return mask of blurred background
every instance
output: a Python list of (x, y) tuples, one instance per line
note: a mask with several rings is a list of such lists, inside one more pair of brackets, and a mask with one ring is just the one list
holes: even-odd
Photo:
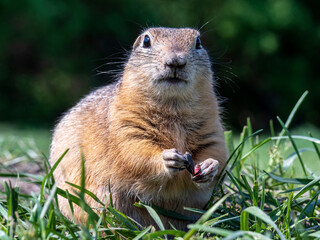
[(240, 131), (249, 115), (255, 129), (268, 127), (270, 119), (274, 119), (278, 115), (285, 121), (296, 102), (305, 90), (310, 90), (309, 95), (296, 116), (292, 126), (311, 124), (319, 127), (320, 113), (319, 102), (320, 86), (319, 82), (320, 30), (320, 0), (267, 0), (263, 1), (243, 0), (200, 0), (157, 0), (153, 1), (141, 0), (119, 0), (115, 1), (97, 0), (30, 0), (20, 1), (0, 0), (0, 129), (2, 133), (20, 131), (27, 133), (38, 131), (41, 136), (39, 142), (47, 147), (52, 129), (59, 116), (78, 101), (83, 96), (98, 86), (104, 85), (112, 80), (113, 75), (100, 73), (120, 69), (122, 64), (105, 64), (121, 62), (142, 29), (151, 26), (184, 27), (201, 28), (203, 45), (209, 51), (218, 83), (217, 92), (221, 97), (225, 111), (224, 116), (227, 128)]

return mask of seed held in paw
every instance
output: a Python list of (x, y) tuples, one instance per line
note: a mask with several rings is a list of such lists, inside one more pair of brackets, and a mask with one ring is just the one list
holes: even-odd
[(200, 165), (196, 165), (194, 169), (194, 173), (193, 176), (196, 176), (200, 174), (201, 172), (201, 166)]
[(187, 151), (184, 155), (185, 157), (188, 161), (189, 162), (189, 166), (185, 168), (193, 175), (194, 173), (194, 167), (193, 160), (191, 156)]

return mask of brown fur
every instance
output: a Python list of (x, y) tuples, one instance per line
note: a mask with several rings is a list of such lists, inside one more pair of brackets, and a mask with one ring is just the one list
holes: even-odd
[[(98, 89), (86, 97), (65, 115), (55, 129), (51, 146), (50, 161), (52, 165), (68, 147), (70, 149), (54, 173), (59, 188), (72, 189), (65, 181), (80, 185), (81, 171), (81, 152), (85, 157), (86, 188), (94, 193), (103, 201), (108, 193), (108, 181), (110, 180), (112, 193), (115, 207), (145, 226), (155, 224), (144, 210), (134, 207), (133, 203), (140, 200), (171, 210), (190, 215), (183, 207), (203, 208), (211, 195), (213, 183), (196, 183), (192, 181), (190, 173), (185, 170), (173, 173), (166, 169), (162, 155), (164, 150), (175, 148), (182, 153), (189, 152), (192, 156), (195, 164), (210, 158), (220, 161), (219, 170), (224, 166), (226, 159), (226, 152), (217, 99), (213, 89), (213, 75), (208, 55), (204, 49), (195, 49), (195, 43), (198, 31), (190, 29), (151, 28), (142, 33), (136, 41), (121, 78), (117, 83)], [(182, 78), (187, 79), (187, 83), (170, 84), (157, 81), (163, 76), (168, 76), (165, 60), (171, 57), (173, 53), (188, 60), (186, 67), (177, 73)], [(169, 228), (169, 222), (181, 229), (185, 228), (186, 222), (162, 216), (165, 226)], [(59, 201), (61, 210), (67, 217), (71, 215), (67, 201), (61, 198)], [(143, 48), (142, 44), (145, 33), (151, 37), (151, 48)], [(75, 211), (75, 217), (81, 221), (81, 211)], [(93, 208), (97, 204), (89, 197), (88, 202)]]

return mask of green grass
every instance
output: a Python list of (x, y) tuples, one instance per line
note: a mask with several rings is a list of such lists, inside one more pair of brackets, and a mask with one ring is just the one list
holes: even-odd
[[(0, 239), (164, 239), (169, 236), (181, 239), (320, 239), (320, 152), (319, 129), (309, 126), (290, 132), (290, 124), (298, 107), (296, 107), (287, 121), (279, 119), (272, 124), (283, 127), (282, 133), (267, 135), (274, 130), (254, 131), (249, 120), (240, 136), (229, 131), (225, 134), (230, 156), (225, 180), (218, 183), (206, 210), (188, 209), (199, 212), (199, 218), (195, 223), (188, 226), (189, 231), (185, 232), (172, 229), (164, 229), (158, 214), (173, 214), (161, 209), (136, 202), (136, 207), (144, 207), (155, 220), (160, 231), (151, 226), (141, 229), (130, 218), (113, 208), (112, 204), (105, 204), (103, 199), (99, 199), (81, 186), (73, 186), (79, 190), (78, 194), (66, 192), (56, 186), (52, 174), (56, 166), (50, 168), (45, 158), (34, 144), (20, 143), (25, 138), (19, 138), (3, 140), (1, 147), (1, 162), (7, 166), (14, 166), (15, 162), (10, 165), (12, 161), (16, 161), (21, 157), (30, 161), (41, 161), (47, 170), (45, 174), (25, 174), (24, 172), (0, 171), (0, 177), (17, 177), (22, 181), (32, 181), (40, 188), (40, 194), (22, 194), (18, 188), (12, 185), (7, 181), (3, 182), (4, 188), (0, 196)], [(58, 195), (65, 197), (72, 203), (79, 205), (87, 212), (89, 217), (86, 225), (80, 225), (65, 217), (60, 213), (56, 200)], [(103, 210), (98, 213), (89, 207), (84, 200), (85, 193), (98, 202)], [(309, 137), (309, 130), (314, 138)]]
[[(51, 131), (47, 129), (43, 128), (29, 127), (21, 127), (7, 123), (0, 123), (0, 144), (4, 144), (11, 145), (10, 147), (8, 146), (4, 147), (0, 153), (1, 155), (4, 150), (8, 150), (12, 151), (28, 149), (36, 150), (43, 153), (48, 157), (49, 150), (49, 146), (51, 139)], [(23, 146), (26, 144), (29, 145), (29, 148)]]
[[(275, 151), (274, 146), (274, 141), (271, 141), (264, 145), (260, 147), (258, 152), (256, 154), (258, 159), (259, 169), (267, 169), (271, 167), (272, 163), (270, 158), (270, 154), (272, 155), (280, 153), (279, 157), (283, 158), (283, 163), (286, 167), (292, 160), (292, 162), (289, 169), (283, 173), (286, 176), (290, 175), (293, 170), (295, 177), (303, 177), (304, 175), (300, 164), (295, 151), (290, 141), (286, 140), (280, 142), (279, 151)], [(300, 139), (295, 139), (295, 143), (300, 150), (300, 154), (303, 158), (304, 163), (307, 169), (311, 169), (318, 175), (320, 175), (320, 162), (317, 158), (317, 154), (316, 153), (312, 142)], [(312, 125), (306, 124), (292, 130), (292, 135), (303, 136), (308, 136), (309, 132), (311, 132), (314, 138), (320, 139), (320, 129)], [(264, 130), (259, 137), (260, 141), (268, 138), (268, 133), (271, 135), (269, 130)], [(248, 158), (245, 163), (249, 167), (252, 163), (252, 158)], [(244, 151), (249, 151), (250, 147), (250, 144), (248, 144), (244, 147)], [(239, 137), (234, 141), (239, 145)], [(270, 152), (273, 151), (273, 154)]]

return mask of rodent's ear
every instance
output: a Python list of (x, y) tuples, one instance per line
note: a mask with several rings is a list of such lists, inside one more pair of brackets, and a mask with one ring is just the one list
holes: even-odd
[(136, 40), (133, 45), (133, 50), (134, 50), (140, 45), (142, 36), (141, 34)]

